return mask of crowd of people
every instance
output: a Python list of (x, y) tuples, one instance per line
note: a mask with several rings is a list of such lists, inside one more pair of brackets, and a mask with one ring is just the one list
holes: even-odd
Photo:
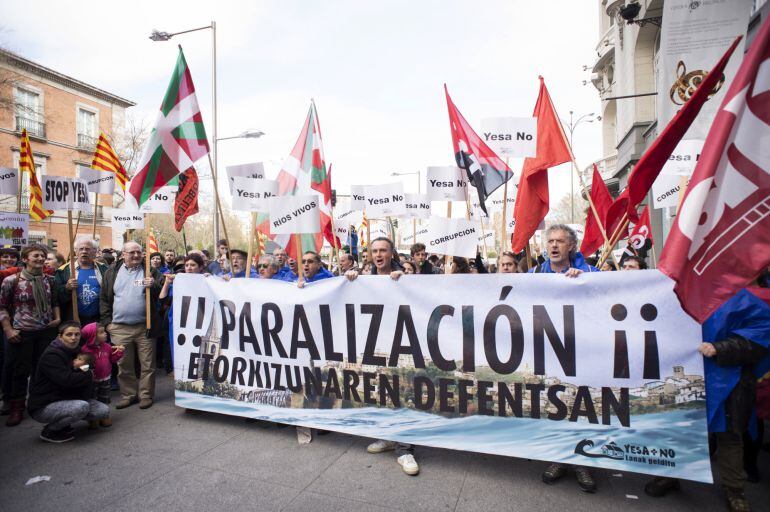
[[(64, 258), (41, 245), (0, 249), (0, 322), (2, 329), (0, 388), (3, 396), (2, 413), (9, 428), (20, 424), (28, 416), (44, 425), (39, 438), (56, 444), (74, 439), (75, 425), (84, 420), (90, 429), (110, 427), (111, 396), (118, 391), (117, 410), (137, 405), (140, 410), (153, 407), (157, 367), (173, 372), (172, 322), (173, 281), (178, 273), (204, 274), (228, 280), (247, 277), (285, 281), (300, 286), (337, 276), (353, 281), (360, 275), (388, 276), (395, 281), (409, 274), (559, 273), (574, 279), (587, 272), (599, 272), (596, 258), (586, 258), (577, 250), (578, 239), (571, 227), (557, 223), (544, 231), (544, 252), (536, 258), (504, 251), (493, 264), (481, 258), (447, 258), (428, 253), (424, 244), (412, 244), (409, 254), (399, 253), (390, 238), (376, 238), (358, 254), (357, 248), (342, 248), (336, 266), (330, 268), (315, 251), (307, 251), (296, 261), (281, 248), (259, 256), (250, 264), (247, 253), (220, 240), (214, 255), (205, 250), (190, 250), (183, 256), (170, 249), (149, 254), (149, 273), (145, 267), (146, 254), (140, 244), (130, 241), (119, 250), (100, 250), (95, 240), (79, 239), (73, 253), (75, 276)], [(704, 324), (704, 342), (698, 349), (705, 357), (738, 376), (720, 405), (724, 422), (709, 425), (717, 444), (717, 462), (731, 509), (748, 510), (743, 488), (746, 480), (758, 481), (757, 458), (762, 445), (763, 419), (770, 419), (767, 389), (770, 373), (758, 381), (750, 369), (769, 352), (753, 333), (770, 333), (770, 306), (739, 294), (740, 304), (729, 301), (723, 308), (752, 308), (752, 329), (722, 320)], [(371, 453), (395, 451), (399, 465), (408, 476), (420, 473), (413, 445), (378, 439), (366, 448)], [(661, 496), (678, 487), (676, 479), (656, 478), (644, 489), (650, 496)], [(573, 467), (580, 489), (594, 493), (598, 488), (588, 467)], [(570, 469), (559, 463), (549, 465), (541, 475), (544, 482), (552, 485)], [(645, 258), (626, 254), (619, 263), (622, 271), (647, 269)], [(600, 267), (603, 272), (618, 270), (611, 258)], [(766, 271), (756, 284), (766, 288), (770, 282)], [(312, 439), (309, 429), (299, 429), (300, 438)], [(764, 391), (757, 392), (757, 382)]]

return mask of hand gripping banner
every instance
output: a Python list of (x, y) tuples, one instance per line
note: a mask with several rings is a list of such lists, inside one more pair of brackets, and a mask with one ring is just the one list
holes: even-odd
[(682, 311), (672, 290), (673, 282), (655, 270), (633, 272), (584, 274), (575, 279), (553, 274), (459, 275), (437, 276), (407, 275), (396, 281), (384, 276), (360, 276), (353, 283), (339, 277), (307, 284), (304, 289), (281, 281), (236, 279), (226, 282), (216, 277), (180, 274), (174, 282), (174, 327), (176, 404), (184, 407), (422, 445), (606, 468), (712, 482), (707, 442), (703, 361), (697, 351), (701, 338), (701, 327)]

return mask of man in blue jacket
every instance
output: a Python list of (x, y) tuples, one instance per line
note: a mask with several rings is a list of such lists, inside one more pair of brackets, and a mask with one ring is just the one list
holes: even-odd
[(303, 281), (299, 284), (304, 287), (304, 283), (313, 282), (333, 277), (335, 276), (328, 270), (322, 266), (320, 257), (315, 251), (306, 251), (303, 255), (301, 263), (302, 263), (304, 276)]
[(583, 256), (577, 249), (578, 238), (574, 230), (565, 224), (554, 224), (547, 228), (544, 235), (546, 240), (547, 260), (528, 271), (532, 273), (562, 273), (570, 277), (575, 277), (583, 272), (599, 272), (597, 268), (587, 264)]

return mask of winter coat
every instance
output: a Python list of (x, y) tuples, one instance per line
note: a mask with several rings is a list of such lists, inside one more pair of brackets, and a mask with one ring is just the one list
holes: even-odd
[(28, 407), (30, 414), (52, 403), (65, 400), (89, 400), (92, 395), (93, 375), (91, 371), (84, 371), (73, 368), (73, 362), (78, 350), (69, 350), (57, 337), (45, 350), (38, 361), (35, 374), (30, 385)]
[[(576, 252), (570, 259), (570, 264), (569, 268), (574, 268), (586, 272), (600, 272), (597, 268), (587, 264), (584, 257), (581, 252)], [(529, 273), (555, 273), (552, 269), (550, 260), (546, 260), (529, 270)], [(562, 272), (562, 273), (566, 272), (566, 269)]]
[(82, 352), (92, 354), (95, 360), (94, 369), (94, 378), (98, 381), (109, 379), (111, 374), (112, 364), (117, 363), (123, 356), (122, 352), (116, 353), (112, 351), (112, 345), (106, 341), (98, 344), (96, 342), (96, 338), (98, 323), (91, 323), (82, 328), (81, 333), (83, 343), (81, 349)]

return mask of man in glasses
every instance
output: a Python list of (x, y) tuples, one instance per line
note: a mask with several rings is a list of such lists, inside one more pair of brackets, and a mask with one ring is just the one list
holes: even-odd
[(313, 282), (324, 279), (334, 277), (332, 273), (321, 265), (321, 260), (319, 255), (313, 251), (306, 251), (303, 255), (301, 262), (304, 276), (303, 282)]
[(78, 314), (81, 325), (98, 322), (100, 315), (99, 298), (101, 290), (103, 276), (107, 270), (107, 266), (98, 264), (95, 260), (98, 249), (98, 243), (91, 239), (80, 239), (75, 243), (76, 269), (75, 277), (70, 275), (70, 269), (69, 264), (57, 270), (56, 278), (59, 289), (59, 303), (65, 320), (73, 319), (72, 291), (76, 290)]
[[(223, 276), (227, 281), (231, 278), (242, 278), (246, 276), (247, 266), (247, 259), (248, 257), (247, 252), (239, 249), (232, 249), (230, 252), (231, 256), (233, 271), (232, 273), (228, 272)], [(254, 278), (259, 276), (254, 269), (250, 265), (248, 269), (249, 277)]]

